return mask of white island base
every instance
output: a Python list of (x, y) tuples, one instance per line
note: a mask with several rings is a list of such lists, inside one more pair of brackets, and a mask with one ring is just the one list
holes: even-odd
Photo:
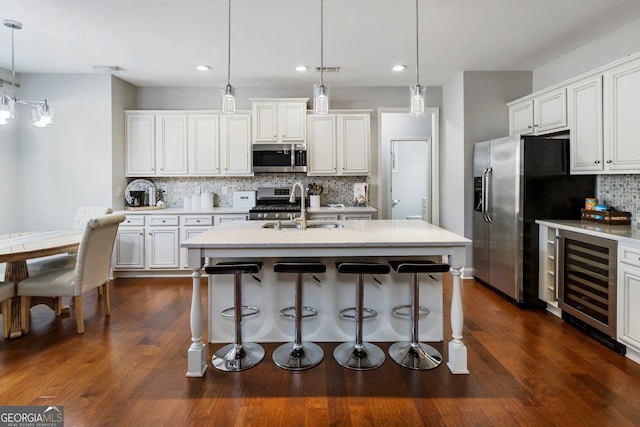
[[(248, 275), (243, 276), (243, 305), (257, 305), (263, 311), (257, 318), (243, 320), (243, 340), (284, 342), (293, 340), (293, 321), (279, 318), (278, 311), (292, 304), (295, 274), (273, 273), (273, 261), (287, 258), (323, 260), (327, 266), (327, 272), (318, 277), (323, 281), (318, 287), (307, 274), (303, 289), (304, 305), (312, 306), (319, 310), (317, 318), (303, 321), (303, 339), (313, 341), (351, 341), (356, 333), (354, 321), (340, 320), (336, 311), (355, 304), (355, 275), (336, 274), (334, 261), (353, 260), (387, 262), (392, 259), (414, 258), (439, 260), (444, 255), (453, 268), (451, 313), (452, 338), (448, 347), (448, 367), (453, 374), (468, 374), (466, 348), (462, 341), (463, 314), (460, 287), (460, 271), (464, 263), (465, 249), (472, 241), (422, 221), (394, 220), (373, 220), (369, 221), (344, 221), (345, 227), (332, 229), (280, 230), (262, 228), (262, 221), (231, 223), (205, 232), (182, 243), (182, 247), (188, 250), (189, 266), (193, 271), (193, 287), (191, 317), (192, 344), (188, 351), (188, 377), (203, 377), (207, 368), (206, 347), (203, 342), (204, 326), (200, 287), (201, 270), (205, 259), (210, 258), (212, 263), (234, 260), (259, 260), (265, 262), (259, 276), (264, 280), (261, 287)], [(378, 310), (378, 317), (364, 323), (364, 339), (372, 342), (408, 340), (411, 327), (409, 320), (390, 316), (391, 306), (410, 303), (409, 290), (410, 275), (392, 272), (388, 275), (375, 276), (383, 283), (379, 288), (365, 275), (365, 306)], [(215, 276), (209, 287), (208, 336), (210, 342), (233, 342), (233, 324), (219, 315), (221, 310), (232, 305), (232, 277)], [(430, 316), (420, 322), (420, 339), (424, 341), (441, 341), (443, 337), (442, 281), (435, 274), (436, 281), (421, 274), (421, 303), (431, 310)]]

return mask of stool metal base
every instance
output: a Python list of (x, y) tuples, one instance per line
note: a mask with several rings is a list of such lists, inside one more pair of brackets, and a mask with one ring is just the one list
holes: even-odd
[(324, 353), (321, 347), (314, 343), (310, 342), (302, 342), (300, 347), (296, 348), (295, 342), (288, 342), (276, 348), (272, 355), (272, 359), (277, 366), (283, 369), (297, 371), (305, 370), (313, 367), (319, 364), (324, 359)]
[(215, 368), (222, 371), (230, 372), (234, 372), (246, 370), (252, 368), (262, 361), (265, 355), (265, 351), (263, 347), (256, 343), (243, 343), (240, 347), (233, 343), (225, 346), (218, 350), (214, 355), (212, 359), (212, 363)]
[(438, 367), (442, 361), (442, 355), (438, 350), (431, 346), (424, 343), (398, 342), (391, 345), (389, 349), (389, 355), (395, 362), (404, 367), (416, 370), (428, 370)]
[(335, 360), (341, 365), (347, 368), (357, 370), (369, 370), (374, 369), (382, 365), (385, 359), (385, 353), (377, 346), (367, 342), (363, 342), (361, 347), (357, 347), (356, 342), (345, 342), (336, 347), (333, 354)]

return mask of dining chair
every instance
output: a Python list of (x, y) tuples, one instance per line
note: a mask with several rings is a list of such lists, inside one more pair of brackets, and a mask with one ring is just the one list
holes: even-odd
[[(74, 267), (76, 260), (76, 252), (59, 254), (27, 261), (27, 266), (29, 274), (34, 275), (50, 270), (63, 267)], [(71, 229), (82, 231), (87, 221), (93, 217), (110, 214), (114, 211), (109, 207), (79, 207), (76, 212)]]
[[(21, 298), (21, 323), (23, 327), (23, 332), (27, 333), (29, 329), (30, 297), (63, 297), (73, 297), (78, 333), (84, 333), (84, 322), (82, 304), (82, 297), (84, 293), (95, 288), (103, 288), (103, 299), (106, 315), (110, 316), (109, 274), (112, 251), (119, 223), (125, 221), (125, 214), (111, 214), (92, 218), (86, 222), (77, 254), (77, 260), (74, 267), (64, 267), (44, 272), (21, 281), (18, 285), (17, 293)], [(58, 306), (55, 313), (59, 312)]]
[(4, 338), (8, 338), (11, 324), (12, 308), (11, 298), (15, 296), (15, 290), (14, 283), (8, 282), (0, 281), (0, 301), (2, 313), (3, 330), (3, 334)]

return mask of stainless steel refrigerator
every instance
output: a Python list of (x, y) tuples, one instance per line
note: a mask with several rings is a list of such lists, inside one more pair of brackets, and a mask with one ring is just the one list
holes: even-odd
[(473, 255), (474, 277), (481, 282), (494, 288), (519, 303), (541, 305), (538, 295), (538, 228), (535, 219), (579, 219), (585, 197), (595, 197), (595, 175), (569, 175), (569, 140), (526, 137), (516, 135), (474, 144), (474, 166)]

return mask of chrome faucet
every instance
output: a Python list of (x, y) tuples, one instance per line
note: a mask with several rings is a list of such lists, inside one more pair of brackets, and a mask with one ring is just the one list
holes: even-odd
[(302, 230), (307, 230), (307, 221), (306, 214), (305, 199), (304, 188), (301, 182), (295, 182), (291, 190), (291, 194), (289, 200), (290, 203), (295, 203), (296, 199), (296, 195), (295, 190), (297, 186), (300, 187), (301, 197), (301, 213), (300, 217), (295, 218), (291, 219), (296, 222), (300, 222)]

